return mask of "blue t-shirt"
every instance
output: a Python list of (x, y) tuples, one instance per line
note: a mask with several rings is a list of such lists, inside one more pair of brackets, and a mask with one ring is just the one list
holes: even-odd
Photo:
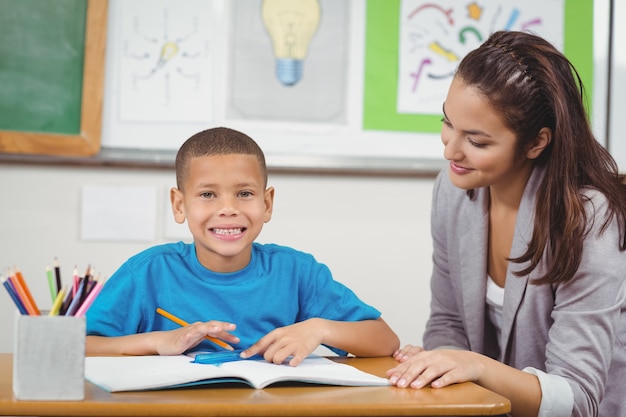
[[(242, 270), (230, 273), (219, 273), (209, 270), (198, 262), (194, 245), (179, 242), (152, 247), (136, 255), (123, 264), (108, 281), (86, 314), (88, 335), (117, 336), (179, 328), (176, 324), (156, 313), (156, 308), (160, 307), (187, 322), (216, 320), (234, 323), (238, 326), (233, 333), (241, 339), (239, 344), (233, 345), (236, 349), (247, 348), (273, 329), (316, 317), (340, 321), (357, 321), (380, 318), (380, 311), (362, 302), (350, 289), (333, 279), (328, 268), (315, 260), (313, 256), (284, 246), (253, 243), (250, 263)], [(194, 349), (209, 350), (222, 350), (206, 340)], [(347, 352), (330, 348), (342, 356)]]

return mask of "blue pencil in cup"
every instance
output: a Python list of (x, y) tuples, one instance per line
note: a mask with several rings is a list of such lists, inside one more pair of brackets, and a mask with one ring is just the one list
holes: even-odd
[(27, 315), (28, 313), (23, 303), (19, 297), (15, 290), (9, 281), (2, 275), (0, 275), (0, 280), (5, 288), (10, 297), (16, 306), (20, 314)]

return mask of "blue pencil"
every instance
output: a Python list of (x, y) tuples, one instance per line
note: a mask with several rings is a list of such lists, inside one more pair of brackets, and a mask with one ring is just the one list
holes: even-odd
[(67, 309), (65, 313), (66, 316), (72, 316), (79, 308), (82, 302), (82, 295), (87, 281), (83, 278), (81, 280), (75, 296), (73, 297), (72, 301)]
[(3, 285), (6, 289), (16, 306), (22, 315), (27, 315), (28, 313), (25, 307), (13, 288), (10, 283), (11, 282), (8, 282), (4, 276), (0, 275), (1, 280)]

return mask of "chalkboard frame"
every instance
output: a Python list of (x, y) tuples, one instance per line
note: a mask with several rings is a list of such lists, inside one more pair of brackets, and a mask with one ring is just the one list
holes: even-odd
[(86, 18), (84, 64), (83, 72), (80, 123), (80, 132), (76, 134), (65, 134), (38, 132), (0, 130), (0, 152), (7, 153), (70, 156), (91, 156), (97, 154), (100, 150), (104, 85), (106, 36), (108, 8), (108, 0), (88, 0)]

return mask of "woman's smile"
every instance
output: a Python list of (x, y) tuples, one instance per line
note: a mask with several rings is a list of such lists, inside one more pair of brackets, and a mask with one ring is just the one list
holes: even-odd
[(463, 167), (451, 161), (450, 164), (450, 168), (452, 172), (458, 175), (463, 175), (467, 174), (472, 171), (471, 169)]

